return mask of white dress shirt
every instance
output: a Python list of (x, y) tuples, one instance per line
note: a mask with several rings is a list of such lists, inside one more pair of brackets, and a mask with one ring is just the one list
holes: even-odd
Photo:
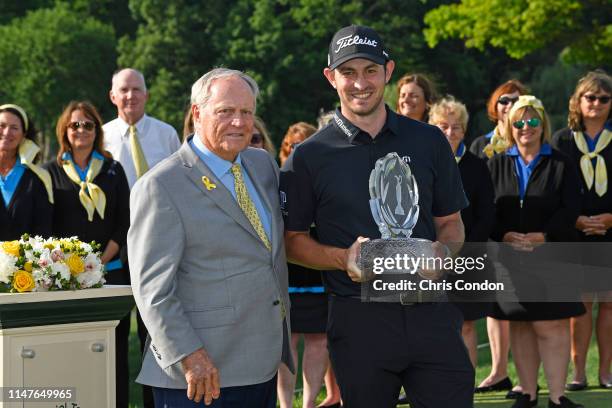
[[(180, 148), (180, 142), (176, 130), (170, 125), (157, 119), (150, 117), (145, 114), (135, 125), (138, 139), (150, 170), (155, 165), (175, 152)], [(129, 125), (119, 117), (103, 125), (105, 147), (122, 166), (126, 175), (131, 190), (137, 179), (136, 173), (133, 161), (129, 139)]]

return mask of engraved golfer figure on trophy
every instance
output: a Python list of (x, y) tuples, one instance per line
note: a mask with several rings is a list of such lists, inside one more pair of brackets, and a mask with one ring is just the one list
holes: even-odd
[(395, 175), (395, 177), (397, 181), (396, 188), (396, 192), (397, 204), (394, 213), (397, 215), (405, 215), (405, 213), (401, 205), (402, 197), (402, 175)]

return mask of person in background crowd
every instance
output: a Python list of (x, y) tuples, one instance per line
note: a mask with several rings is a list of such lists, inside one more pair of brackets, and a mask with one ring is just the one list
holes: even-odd
[[(177, 133), (173, 127), (155, 118), (146, 115), (145, 108), (149, 96), (143, 74), (133, 68), (127, 68), (117, 71), (112, 78), (112, 86), (109, 94), (111, 101), (117, 108), (118, 117), (103, 126), (105, 137), (105, 147), (123, 167), (131, 189), (138, 178), (155, 165), (179, 149), (180, 143)], [(137, 314), (138, 333), (141, 352), (144, 351), (147, 333), (141, 317)], [(153, 408), (153, 398), (151, 389), (143, 386), (143, 402), (144, 408)], [(128, 268), (127, 251), (122, 252), (122, 263)]]
[(185, 114), (183, 122), (182, 141), (184, 142), (188, 137), (189, 136), (194, 133), (193, 115), (192, 113), (191, 106), (188, 106), (186, 111)]
[[(593, 256), (585, 256), (585, 263), (604, 261), (606, 257), (595, 249), (603, 247), (596, 243), (612, 243), (612, 193), (610, 193), (608, 180), (612, 179), (612, 121), (611, 116), (612, 78), (602, 71), (594, 71), (580, 79), (569, 102), (568, 128), (557, 131), (553, 137), (553, 145), (572, 158), (581, 176), (583, 199), (581, 211), (576, 223), (576, 228), (580, 231), (582, 241), (594, 244)], [(572, 381), (565, 388), (574, 392), (587, 388), (586, 359), (592, 332), (592, 311), (593, 301), (598, 300), (599, 308), (596, 324), (596, 330), (599, 355), (599, 383), (602, 388), (612, 389), (612, 375), (610, 368), (612, 361), (612, 295), (609, 284), (610, 279), (609, 275), (602, 280), (590, 279), (586, 276), (586, 289), (590, 291), (585, 294), (584, 298), (587, 314), (571, 319), (572, 337), (572, 360), (574, 368)], [(610, 267), (609, 261), (605, 267)], [(585, 244), (585, 250), (589, 249)]]
[(255, 115), (254, 122), (253, 133), (250, 145), (252, 147), (263, 149), (267, 151), (272, 157), (276, 158), (276, 149), (270, 137), (265, 124), (262, 119)]
[(490, 96), (487, 103), (487, 114), (490, 120), (496, 124), (495, 128), (487, 134), (478, 137), (470, 144), (470, 151), (477, 156), (486, 160), (490, 159), (493, 155), (503, 152), (507, 146), (504, 143), (504, 138), (502, 133), (504, 128), (505, 119), (508, 113), (520, 95), (526, 94), (527, 90), (525, 86), (519, 81), (515, 79), (511, 79), (497, 87)]
[(2, 195), (2, 204), (0, 208), (0, 241), (10, 241), (19, 239), (23, 234), (38, 235), (47, 238), (51, 236), (51, 228), (53, 209), (53, 189), (51, 185), (51, 178), (46, 170), (33, 163), (40, 149), (34, 142), (36, 131), (34, 124), (22, 107), (12, 104), (0, 105), (0, 191)]
[[(497, 153), (503, 152), (507, 147), (503, 133), (505, 126), (505, 120), (510, 110), (520, 95), (526, 94), (526, 87), (517, 80), (512, 79), (497, 87), (490, 96), (487, 103), (487, 112), (489, 119), (496, 124), (495, 128), (490, 132), (475, 139), (470, 146), (470, 152), (480, 158), (487, 160)], [(487, 318), (487, 330), (490, 346), (492, 362), (490, 374), (480, 383), (474, 392), (478, 393), (509, 390), (505, 398), (513, 399), (520, 395), (521, 387), (517, 384), (513, 389), (508, 374), (508, 357), (510, 348), (509, 331), (509, 325), (507, 321), (498, 320), (491, 316)]]
[[(105, 278), (107, 284), (129, 284), (129, 278), (120, 260), (120, 248), (125, 246), (129, 222), (129, 187), (124, 171), (120, 163), (112, 159), (109, 153), (104, 150), (104, 135), (101, 119), (95, 107), (88, 102), (80, 102), (72, 101), (64, 110), (57, 121), (56, 132), (59, 149), (56, 160), (45, 164), (52, 178), (55, 201), (52, 234), (57, 237), (66, 237), (77, 236), (83, 242), (95, 241), (101, 245), (101, 260), (107, 271)], [(129, 312), (120, 322), (116, 329), (116, 407), (127, 407), (129, 403), (128, 339), (129, 335), (130, 315)]]
[(282, 166), (292, 152), (294, 148), (309, 137), (316, 132), (317, 128), (305, 122), (298, 122), (289, 127), (281, 143), (279, 155), (279, 160), (282, 168)]
[[(575, 167), (568, 157), (550, 146), (551, 135), (549, 119), (540, 100), (530, 95), (521, 95), (507, 115), (504, 133), (509, 149), (503, 154), (495, 155), (488, 163), (495, 189), (496, 211), (496, 224), (492, 236), (496, 241), (507, 243), (500, 258), (510, 271), (519, 269), (522, 257), (547, 241), (558, 242), (573, 242), (578, 237), (574, 227), (580, 208), (580, 185)], [(541, 360), (549, 391), (548, 407), (578, 408), (583, 406), (573, 402), (564, 396), (564, 386), (570, 354), (570, 337), (569, 318), (583, 314), (585, 310), (581, 303), (519, 302), (512, 308), (497, 307), (493, 314), (500, 318), (510, 320), (510, 338), (516, 367), (522, 390), (512, 407), (517, 408), (533, 407), (537, 405), (537, 378)], [(521, 270), (516, 279), (531, 272)]]
[[(470, 205), (461, 211), (461, 215), (465, 229), (465, 242), (478, 243), (486, 242), (494, 226), (495, 218), (494, 191), (487, 165), (484, 161), (468, 151), (463, 141), (467, 127), (469, 116), (465, 105), (455, 99), (450, 95), (432, 105), (429, 116), (429, 123), (438, 127), (445, 135), (455, 156), (461, 174), (462, 184)], [(471, 298), (463, 299), (455, 304), (463, 313), (464, 319), (462, 330), (462, 336), (467, 347), (472, 365), (476, 368), (477, 362), (477, 344), (476, 321), (486, 316), (491, 308), (491, 304), (473, 298), (474, 294), (470, 294)], [(478, 244), (474, 244), (463, 248), (460, 256), (469, 256)], [(476, 271), (471, 271), (472, 276), (462, 276), (463, 280), (482, 281)]]
[(51, 180), (47, 171), (33, 163), (39, 149), (34, 141), (36, 134), (35, 126), (22, 107), (12, 104), (0, 105), (0, 189), (2, 200), (0, 207), (0, 241), (18, 240), (25, 232), (33, 236), (38, 235), (48, 238), (51, 234), (53, 205), (54, 201)]
[(398, 82), (397, 87), (398, 98), (397, 103), (397, 113), (419, 121), (427, 122), (430, 106), (437, 101), (436, 91), (432, 81), (427, 76), (417, 73), (404, 75)]
[[(327, 322), (327, 296), (324, 292), (321, 279), (320, 272), (298, 265), (289, 263), (289, 292), (291, 304), (292, 351), (294, 360), (298, 361), (297, 347), (301, 337), (304, 337), (304, 350), (302, 358), (303, 388), (303, 408), (314, 408), (317, 396), (321, 387), (324, 375), (329, 364), (325, 331)], [(281, 144), (279, 155), (281, 166), (283, 165), (295, 147), (316, 132), (316, 127), (304, 122), (299, 122), (290, 126)], [(290, 372), (286, 366), (281, 365), (278, 378), (278, 394), (281, 408), (293, 408), (293, 398), (296, 376)], [(310, 234), (317, 234), (314, 226)]]
[(322, 129), (324, 127), (333, 119), (334, 111), (324, 111), (321, 107), (317, 121), (317, 126), (318, 130)]

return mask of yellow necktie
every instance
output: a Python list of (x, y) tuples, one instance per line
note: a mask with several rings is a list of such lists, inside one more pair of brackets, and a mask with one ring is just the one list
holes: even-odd
[(137, 177), (139, 178), (148, 171), (149, 168), (140, 143), (138, 139), (136, 129), (134, 125), (130, 125), (129, 130), (129, 139), (132, 157)]
[(260, 218), (255, 207), (255, 206), (250, 197), (243, 179), (241, 169), (239, 164), (235, 163), (231, 166), (231, 171), (234, 177), (234, 184), (237, 200), (240, 207), (246, 216), (256, 232), (268, 250), (271, 250), (271, 245), (265, 231)]
[[(587, 187), (590, 191), (594, 182), (597, 195), (601, 197), (607, 192), (608, 183), (607, 176), (607, 170), (605, 160), (599, 153), (606, 148), (612, 139), (612, 132), (606, 129), (604, 129), (600, 136), (593, 152), (589, 152), (588, 146), (582, 132), (573, 132), (574, 140), (579, 151), (583, 154), (580, 160), (580, 168)], [(596, 165), (594, 170), (591, 159), (596, 158)]]
[(101, 219), (104, 219), (106, 200), (105, 194), (103, 190), (93, 182), (99, 173), (103, 165), (103, 160), (92, 157), (85, 181), (81, 180), (71, 160), (64, 160), (62, 167), (69, 178), (75, 183), (80, 186), (79, 197), (81, 203), (88, 215), (88, 221), (93, 222), (94, 211), (97, 211)]

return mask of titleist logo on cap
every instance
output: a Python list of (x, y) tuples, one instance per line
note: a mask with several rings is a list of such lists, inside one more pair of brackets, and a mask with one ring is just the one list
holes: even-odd
[(352, 35), (352, 34), (341, 38), (337, 40), (336, 45), (339, 47), (333, 52), (338, 53), (342, 49), (349, 46), (354, 45), (367, 45), (373, 47), (377, 47), (378, 43), (376, 40), (371, 40), (366, 37), (362, 38), (358, 35)]

